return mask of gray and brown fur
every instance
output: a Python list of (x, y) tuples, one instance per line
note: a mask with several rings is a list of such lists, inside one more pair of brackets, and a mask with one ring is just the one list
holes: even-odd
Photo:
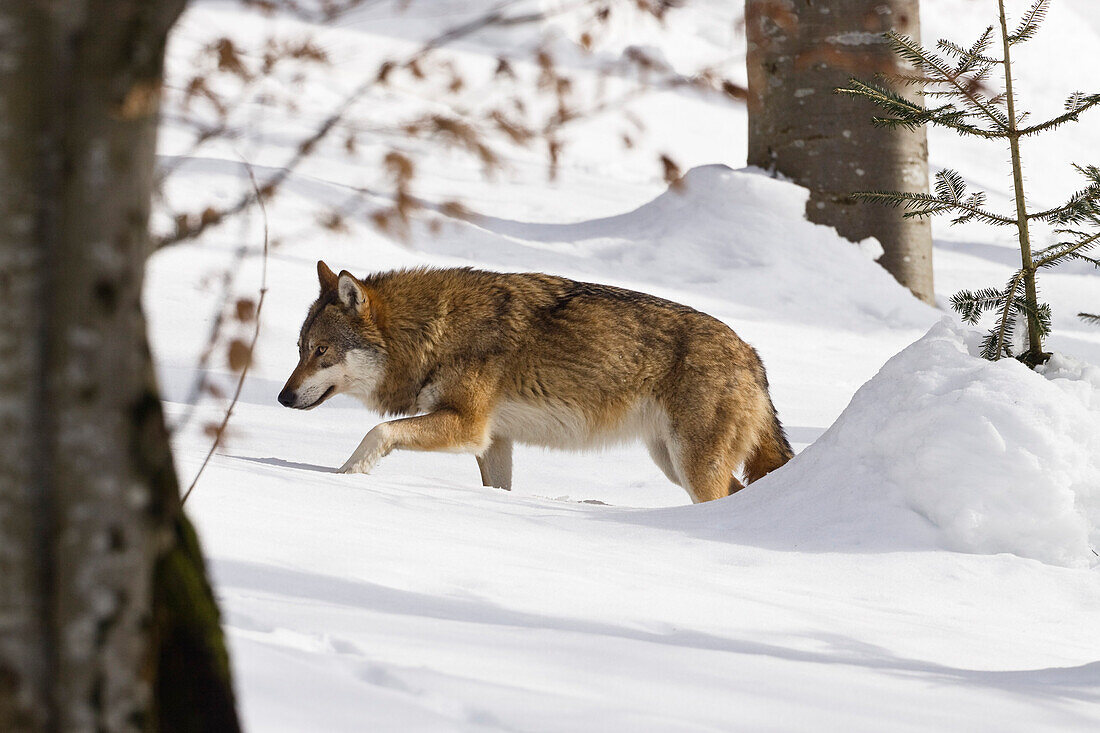
[(581, 449), (641, 439), (664, 474), (698, 502), (721, 498), (743, 487), (735, 472), (751, 483), (784, 464), (793, 455), (770, 398), (764, 369), (756, 352), (722, 322), (686, 306), (638, 292), (542, 274), (505, 274), (466, 269), (414, 269), (374, 274), (360, 280), (344, 270), (338, 277), (322, 262), (317, 263), (321, 290), (302, 327), (299, 340), (300, 359), (278, 399), (283, 405), (309, 410), (337, 392), (350, 394), (385, 415), (410, 416), (381, 423), (370, 431), (340, 470), (365, 473), (393, 449), (473, 453), (477, 457), (484, 485), (510, 488), (512, 443), (567, 449)]

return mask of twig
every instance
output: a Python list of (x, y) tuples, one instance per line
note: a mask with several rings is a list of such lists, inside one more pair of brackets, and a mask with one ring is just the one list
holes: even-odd
[(994, 361), (999, 360), (1003, 354), (1005, 346), (1004, 343), (1007, 328), (1007, 324), (1011, 308), (1017, 297), (1016, 292), (1019, 286), (1021, 280), (1025, 274), (1025, 270), (1020, 269), (1014, 276), (1010, 282), (1010, 286), (1006, 291), (1006, 301), (1001, 316), (1000, 323), (997, 334), (997, 357)]
[(1035, 268), (1042, 267), (1080, 249), (1088, 246), (1100, 238), (1100, 231), (1067, 247), (1061, 251), (1044, 257), (1034, 263)]
[[(254, 191), (243, 196), (233, 205), (217, 212), (217, 216), (202, 220), (197, 224), (160, 238), (156, 244), (157, 249), (196, 238), (205, 232), (207, 228), (221, 223), (248, 208), (264, 195), (271, 195), (313, 151), (320, 142), (338, 125), (342, 123), (350, 110), (377, 82), (376, 76), (372, 75), (363, 80), (352, 92), (348, 94), (312, 135), (298, 144), (292, 157), (265, 181), (262, 188), (257, 184)], [(518, 0), (509, 0), (483, 18), (448, 30), (430, 40), (410, 58), (415, 60), (444, 45), (504, 19), (502, 10)]]
[(188, 425), (194, 414), (203, 391), (208, 387), (208, 381), (204, 374), (218, 343), (228, 306), (233, 295), (233, 288), (235, 277), (240, 271), (240, 266), (248, 252), (248, 248), (243, 245), (237, 248), (233, 256), (233, 260), (224, 272), (222, 279), (222, 292), (221, 301), (215, 312), (206, 343), (196, 365), (197, 378), (193, 381), (187, 395), (183, 400), (183, 404), (187, 405), (186, 409), (170, 427), (171, 432), (177, 432)]
[(251, 165), (245, 163), (261, 211), (264, 232), (263, 239), (261, 284), (257, 305), (254, 315), (254, 330), (248, 351), (249, 357), (242, 367), (235, 391), (227, 408), (223, 419), (216, 432), (210, 448), (193, 480), (181, 499), (181, 505), (185, 503), (192, 492), (219, 444), (226, 429), (234, 408), (238, 401), (254, 354), (260, 331), (262, 309), (267, 290), (267, 267), (269, 244), (269, 229), (265, 205)]
[[(377, 75), (370, 75), (342, 100), (312, 135), (298, 144), (293, 155), (256, 190), (243, 196), (232, 205), (217, 211), (215, 216), (204, 218), (196, 224), (159, 238), (155, 245), (157, 249), (197, 238), (209, 228), (220, 224), (247, 209), (262, 196), (271, 196), (332, 131), (342, 125), (354, 105), (378, 83)], [(436, 50), (490, 26), (509, 26), (536, 22), (564, 13), (566, 9), (582, 6), (583, 2), (574, 6), (513, 16), (509, 16), (505, 11), (520, 0), (504, 0), (486, 15), (444, 31), (426, 42), (406, 60), (406, 64), (416, 62)]]

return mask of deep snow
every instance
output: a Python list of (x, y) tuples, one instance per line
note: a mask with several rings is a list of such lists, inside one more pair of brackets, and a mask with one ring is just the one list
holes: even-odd
[[(1100, 500), (1100, 375), (1100, 331), (1071, 319), (1073, 312), (1098, 308), (1097, 274), (1078, 268), (1043, 275), (1056, 314), (1055, 358), (1040, 376), (1010, 362), (991, 364), (971, 356), (975, 336), (941, 320), (945, 314), (916, 302), (872, 262), (873, 242), (859, 248), (801, 219), (805, 191), (744, 169), (744, 109), (691, 93), (661, 92), (632, 106), (649, 127), (632, 156), (605, 143), (619, 132), (615, 119), (598, 120), (582, 128), (556, 183), (547, 183), (537, 155), (516, 151), (503, 178), (485, 182), (474, 164), (422, 147), (432, 170), (415, 192), (434, 204), (458, 195), (483, 217), (471, 222), (446, 220), (436, 236), (420, 223), (406, 247), (355, 221), (345, 236), (315, 226), (316, 207), (342, 202), (350, 186), (369, 185), (370, 169), (345, 160), (339, 145), (323, 147), (270, 208), (273, 249), (257, 360), (235, 412), (230, 440), (215, 457), (187, 505), (201, 532), (224, 611), (245, 719), (251, 731), (363, 731), (1093, 730), (1100, 724), (1100, 578), (1095, 567)], [(542, 270), (654, 292), (719, 316), (762, 353), (781, 416), (800, 454), (791, 464), (731, 498), (696, 507), (661, 475), (640, 446), (582, 455), (519, 449), (513, 493), (483, 489), (471, 456), (394, 453), (370, 477), (333, 474), (377, 417), (341, 397), (306, 414), (280, 408), (274, 398), (295, 362), (297, 329), (316, 292), (314, 261), (358, 272), (420, 264)], [(285, 159), (288, 146), (378, 59), (412, 48), (414, 39), (470, 11), (467, 3), (414, 4), (406, 14), (383, 2), (320, 36), (338, 64), (305, 90), (296, 120), (250, 109), (242, 117), (254, 131), (236, 144), (190, 155), (168, 185), (177, 202), (230, 201), (249, 185), (237, 161), (246, 155), (261, 177)], [(237, 293), (256, 292), (260, 223), (256, 215), (152, 259), (146, 296), (168, 415), (180, 417), (215, 308), (220, 270), (232, 266)], [(613, 55), (630, 42), (649, 43), (675, 65), (738, 59), (729, 3), (714, 1), (670, 15), (670, 35), (624, 19), (600, 52)], [(1004, 282), (1015, 263), (1003, 231), (937, 229), (937, 293), (942, 302), (957, 288)], [(169, 71), (184, 74), (190, 48), (226, 28), (247, 40), (273, 26), (302, 30), (284, 19), (258, 21), (225, 3), (200, 1), (185, 18), (173, 42)], [(1039, 148), (1030, 171), (1037, 201), (1051, 203), (1068, 187), (1065, 163), (1100, 141), (1096, 119)], [(1057, 3), (1039, 50), (1084, 59), (1100, 40), (1086, 1)], [(987, 4), (924, 0), (925, 37), (966, 36), (989, 16)], [(933, 135), (931, 156), (990, 186), (1001, 180), (1004, 154), (976, 153)], [(180, 475), (188, 482), (209, 446), (201, 425), (220, 416), (221, 404), (206, 399), (174, 440)], [(484, 66), (515, 38), (499, 32), (461, 44), (459, 62)], [(660, 151), (691, 167), (682, 193), (665, 192), (651, 160)], [(1047, 71), (1028, 69), (1020, 84), (1035, 98), (1057, 108), (1063, 90), (1047, 89)], [(395, 116), (434, 102), (406, 91), (367, 100)], [(170, 121), (161, 142), (166, 161), (187, 152), (186, 135)], [(1100, 88), (1093, 64), (1065, 72)], [(227, 385), (233, 376), (219, 362), (209, 372)], [(381, 148), (386, 140), (366, 136), (364, 149)]]
[(1075, 568), (1094, 565), (1100, 538), (1100, 368), (1058, 354), (1040, 376), (1012, 359), (991, 363), (978, 357), (981, 333), (959, 329), (945, 318), (923, 337), (888, 361), (873, 379), (859, 389), (846, 409), (825, 434), (782, 470), (753, 485), (728, 504), (734, 533), (779, 548), (862, 552), (936, 548), (989, 554), (1008, 553)]

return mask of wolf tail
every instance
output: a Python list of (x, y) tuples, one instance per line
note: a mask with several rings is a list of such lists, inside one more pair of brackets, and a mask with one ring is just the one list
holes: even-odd
[(768, 473), (780, 467), (790, 460), (794, 455), (784, 430), (779, 420), (772, 402), (769, 396), (767, 403), (770, 413), (770, 419), (758, 436), (757, 441), (744, 466), (744, 474), (746, 483), (751, 483), (761, 478)]

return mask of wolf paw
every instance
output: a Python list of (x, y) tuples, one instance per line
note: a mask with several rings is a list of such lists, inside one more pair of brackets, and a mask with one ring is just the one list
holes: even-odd
[(368, 475), (373, 468), (377, 461), (372, 462), (368, 461), (354, 461), (354, 454), (338, 469), (337, 473), (348, 474), (354, 474), (359, 473)]
[(368, 474), (391, 449), (387, 431), (384, 424), (377, 426), (368, 433), (356, 449), (338, 471), (345, 474), (356, 473)]

